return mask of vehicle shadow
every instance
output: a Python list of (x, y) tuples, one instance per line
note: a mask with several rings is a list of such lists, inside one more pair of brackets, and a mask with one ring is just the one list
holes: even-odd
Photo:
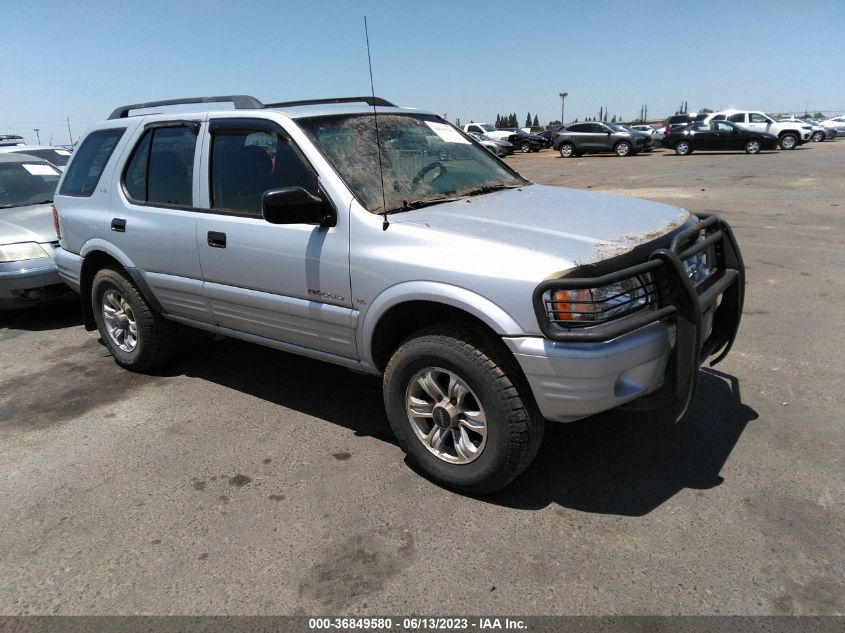
[(614, 152), (591, 153), (586, 153), (579, 156), (574, 156), (567, 158), (562, 157), (556, 149), (555, 152), (559, 154), (556, 158), (564, 160), (571, 160), (575, 159), (580, 160), (615, 159), (617, 160), (621, 158), (640, 158), (655, 155), (655, 149), (651, 152), (640, 152), (623, 157), (617, 156)]
[(735, 377), (710, 369), (701, 369), (695, 407), (684, 422), (674, 424), (658, 414), (621, 411), (612, 411), (570, 424), (547, 423), (544, 443), (533, 465), (512, 484), (500, 492), (480, 499), (488, 503), (523, 509), (542, 509), (553, 503), (568, 508), (585, 512), (631, 516), (644, 516), (685, 488), (705, 490), (720, 485), (723, 480), (719, 473), (749, 421), (757, 419), (757, 413), (741, 401), (739, 383)]
[(43, 305), (23, 309), (0, 312), (0, 329), (31, 331), (44, 331), (61, 329), (81, 325), (82, 321), (82, 316), (79, 299)]
[[(682, 158), (689, 158), (713, 156), (728, 155), (745, 155), (745, 152), (741, 150), (721, 151), (717, 150), (696, 150), (689, 154), (683, 156), (679, 156), (672, 150), (662, 153), (662, 157), (668, 157), (677, 159)], [(757, 153), (757, 155), (772, 155), (781, 153), (784, 151), (775, 149), (776, 150), (762, 150)]]
[(214, 341), (206, 334), (197, 330), (184, 329), (181, 334), (180, 351), (176, 364), (159, 375), (184, 375), (205, 380), (349, 429), (357, 436), (370, 437), (395, 444), (383, 406), (380, 378), (352, 372), (347, 369), (324, 362), (233, 339)]
[[(686, 420), (676, 425), (659, 414), (615, 410), (570, 424), (547, 423), (544, 443), (533, 465), (515, 481), (499, 493), (477, 498), (481, 502), (527, 510), (542, 509), (552, 504), (585, 512), (631, 516), (646, 515), (685, 488), (708, 489), (723, 483), (719, 473), (749, 421), (758, 417), (755, 411), (742, 403), (738, 379), (713, 369), (701, 369), (697, 404)], [(194, 331), (169, 375), (185, 375), (206, 380), (346, 428), (360, 436), (395, 444), (384, 409), (379, 378), (355, 373), (338, 366), (231, 339), (210, 343), (205, 334)]]

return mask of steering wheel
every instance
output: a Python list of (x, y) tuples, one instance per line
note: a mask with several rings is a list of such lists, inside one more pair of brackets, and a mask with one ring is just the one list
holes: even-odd
[(411, 182), (412, 188), (418, 188), (427, 174), (435, 169), (439, 169), (439, 173), (435, 176), (434, 180), (441, 177), (447, 173), (448, 171), (445, 165), (442, 161), (437, 160), (427, 164), (415, 175)]

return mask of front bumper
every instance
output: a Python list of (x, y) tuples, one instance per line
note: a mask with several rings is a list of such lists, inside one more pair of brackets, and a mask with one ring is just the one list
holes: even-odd
[[(535, 311), (545, 337), (505, 338), (525, 374), (542, 414), (549, 420), (570, 421), (609, 409), (633, 400), (632, 408), (655, 409), (679, 405), (678, 420), (686, 415), (694, 399), (698, 378), (698, 368), (706, 359), (718, 353), (711, 366), (723, 359), (731, 348), (739, 326), (744, 298), (745, 274), (741, 254), (729, 225), (717, 216), (701, 214), (699, 222), (675, 235), (668, 247), (655, 249), (645, 262), (597, 277), (582, 278), (570, 277), (547, 281), (539, 285), (534, 294)], [(550, 321), (543, 298), (551, 290), (594, 288), (642, 275), (651, 275), (654, 280), (654, 294), (651, 306), (599, 324), (567, 328)], [(711, 274), (697, 286), (692, 284), (683, 261), (705, 251), (711, 260)]]
[(0, 310), (17, 309), (66, 299), (70, 293), (70, 289), (62, 283), (53, 261), (44, 257), (44, 261), (34, 260), (25, 263), (32, 267), (21, 268), (21, 262), (0, 263)]
[(569, 422), (616, 407), (660, 388), (675, 338), (674, 328), (670, 324), (654, 323), (639, 330), (604, 343), (564, 343), (538, 337), (509, 337), (503, 339), (514, 355), (523, 370), (541, 413), (547, 419), (560, 422)]

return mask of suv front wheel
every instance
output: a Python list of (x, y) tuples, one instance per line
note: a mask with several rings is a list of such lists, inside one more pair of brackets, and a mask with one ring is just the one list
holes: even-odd
[(162, 317), (151, 308), (128, 276), (119, 269), (107, 267), (99, 270), (94, 277), (92, 284), (92, 304), (95, 320), (102, 339), (118, 364), (127, 369), (142, 372), (164, 364), (173, 359), (177, 348), (176, 326)]
[(443, 326), (421, 331), (403, 343), (389, 361), (384, 378), (384, 400), (391, 426), (400, 446), (414, 462), (433, 479), (447, 486), (471, 493), (490, 493), (502, 488), (524, 471), (534, 458), (542, 440), (544, 421), (534, 407), (527, 385), (523, 385), (514, 361), (507, 359), (494, 343), (479, 336), (468, 327)]
[(791, 150), (795, 148), (798, 144), (798, 139), (796, 135), (792, 133), (784, 133), (780, 138), (780, 145), (781, 149), (786, 150)]

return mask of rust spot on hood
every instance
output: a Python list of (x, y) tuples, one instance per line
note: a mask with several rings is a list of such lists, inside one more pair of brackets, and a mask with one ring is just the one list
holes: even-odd
[(685, 213), (655, 229), (640, 233), (627, 234), (619, 236), (612, 241), (607, 241), (597, 242), (593, 247), (599, 261), (623, 254), (631, 250), (638, 245), (652, 241), (661, 237), (681, 226), (689, 220), (690, 214), (686, 212)]

